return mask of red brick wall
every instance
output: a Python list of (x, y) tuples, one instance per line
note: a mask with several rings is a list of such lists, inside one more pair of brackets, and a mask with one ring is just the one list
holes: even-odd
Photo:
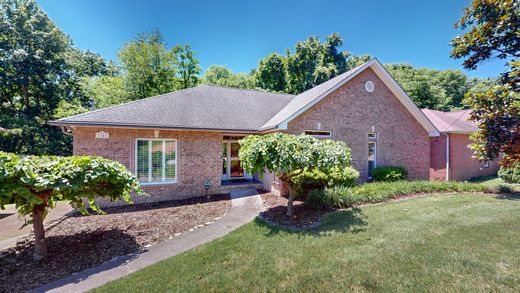
[[(203, 181), (207, 179), (211, 180), (213, 186), (210, 190), (210, 194), (220, 192), (221, 174), (221, 149), (222, 137), (220, 133), (214, 132), (197, 132), (160, 130), (159, 138), (169, 138), (177, 140), (177, 184), (152, 185), (144, 186), (143, 189), (153, 197), (151, 198), (134, 197), (137, 202), (179, 199), (204, 195)], [(154, 138), (154, 131), (143, 129), (101, 128), (93, 128), (77, 127), (74, 132), (73, 149), (74, 155), (96, 155), (115, 160), (125, 165), (130, 171), (135, 172), (135, 144), (137, 138)], [(98, 131), (104, 131), (109, 133), (109, 139), (96, 139), (94, 134)]]
[(446, 137), (443, 133), (438, 137), (434, 137), (430, 138), (430, 180), (441, 181), (446, 180)]
[(489, 167), (485, 167), (484, 163), (472, 158), (474, 152), (467, 146), (472, 143), (471, 140), (467, 134), (450, 134), (450, 177), (452, 180), (463, 181), (474, 177), (483, 176), (496, 175), (499, 168), (498, 164), (498, 160), (492, 161), (489, 162)]
[[(368, 175), (368, 140), (367, 135), (371, 130), (372, 125), (377, 135), (377, 165), (395, 165), (404, 167), (408, 170), (410, 179), (429, 179), (429, 174), (430, 146), (427, 132), (412, 116), (372, 70), (368, 68), (288, 124), (288, 133), (299, 134), (306, 130), (315, 130), (320, 122), (322, 130), (332, 130), (332, 138), (345, 141), (352, 150), (353, 166), (360, 171), (360, 180), (366, 180)], [(370, 93), (366, 91), (364, 85), (367, 80), (373, 81), (375, 87), (374, 91)]]

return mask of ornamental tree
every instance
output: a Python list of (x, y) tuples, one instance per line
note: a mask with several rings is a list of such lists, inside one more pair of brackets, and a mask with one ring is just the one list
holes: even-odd
[(134, 191), (143, 196), (144, 192), (140, 189), (137, 179), (122, 164), (100, 157), (78, 156), (65, 157), (47, 156), (18, 156), (10, 153), (0, 152), (0, 208), (4, 209), (6, 204), (14, 202), (18, 213), (22, 216), (30, 215), (35, 237), (35, 243), (34, 260), (40, 260), (46, 257), (47, 247), (43, 222), (49, 210), (55, 207), (56, 203), (61, 200), (70, 201), (70, 205), (87, 215), (84, 199), (88, 202), (93, 211), (102, 213), (94, 201), (95, 197), (104, 197), (113, 201), (122, 199), (131, 204), (130, 192)]
[(463, 17), (456, 23), (456, 28), (464, 29), (464, 34), (453, 39), (451, 43), (452, 48), (451, 57), (458, 59), (464, 59), (463, 66), (467, 69), (474, 70), (482, 63), (491, 59), (500, 59), (508, 61), (505, 71), (498, 80), (499, 85), (488, 91), (467, 93), (464, 101), (471, 109), (470, 119), (477, 123), (479, 129), (472, 137), (474, 142), (471, 146), (479, 160), (490, 160), (499, 157), (500, 152), (504, 154), (501, 160), (502, 166), (510, 167), (520, 162), (520, 21), (520, 0), (473, 0), (470, 5), (465, 8)]
[(310, 170), (316, 169), (326, 171), (332, 168), (350, 165), (351, 151), (344, 142), (329, 140), (321, 140), (305, 135), (296, 136), (287, 134), (277, 133), (261, 136), (252, 135), (240, 140), (240, 147), (239, 155), (242, 167), (250, 174), (257, 173), (262, 173), (267, 170), (275, 174), (283, 182), (289, 186), (289, 193), (287, 211), (288, 217), (294, 214), (293, 208), (294, 194), (291, 188), (291, 178), (301, 174), (305, 169)]

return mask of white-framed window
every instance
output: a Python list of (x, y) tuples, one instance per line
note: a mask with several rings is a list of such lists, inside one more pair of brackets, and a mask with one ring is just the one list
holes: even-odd
[(331, 138), (331, 131), (313, 130), (306, 130), (305, 129), (304, 134), (315, 137), (316, 138)]
[(141, 184), (154, 184), (177, 183), (177, 141), (174, 139), (136, 139), (135, 157), (136, 175)]
[(377, 134), (374, 132), (369, 132), (367, 136), (369, 140), (370, 139), (375, 139), (377, 138)]
[(371, 172), (377, 165), (377, 146), (375, 141), (372, 141), (368, 142), (368, 177), (371, 178)]
[(484, 163), (484, 167), (487, 168), (489, 168), (489, 161), (485, 161)]

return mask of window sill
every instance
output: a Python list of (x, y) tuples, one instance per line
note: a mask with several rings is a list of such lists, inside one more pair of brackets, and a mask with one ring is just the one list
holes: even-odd
[(150, 186), (167, 185), (175, 185), (178, 183), (175, 181), (165, 181), (163, 182), (145, 182), (138, 184), (141, 186)]

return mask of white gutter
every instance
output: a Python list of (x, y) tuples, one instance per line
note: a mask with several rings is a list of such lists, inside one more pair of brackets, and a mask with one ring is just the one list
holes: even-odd
[(446, 181), (450, 181), (450, 144), (449, 135), (448, 133), (444, 133), (446, 136)]

